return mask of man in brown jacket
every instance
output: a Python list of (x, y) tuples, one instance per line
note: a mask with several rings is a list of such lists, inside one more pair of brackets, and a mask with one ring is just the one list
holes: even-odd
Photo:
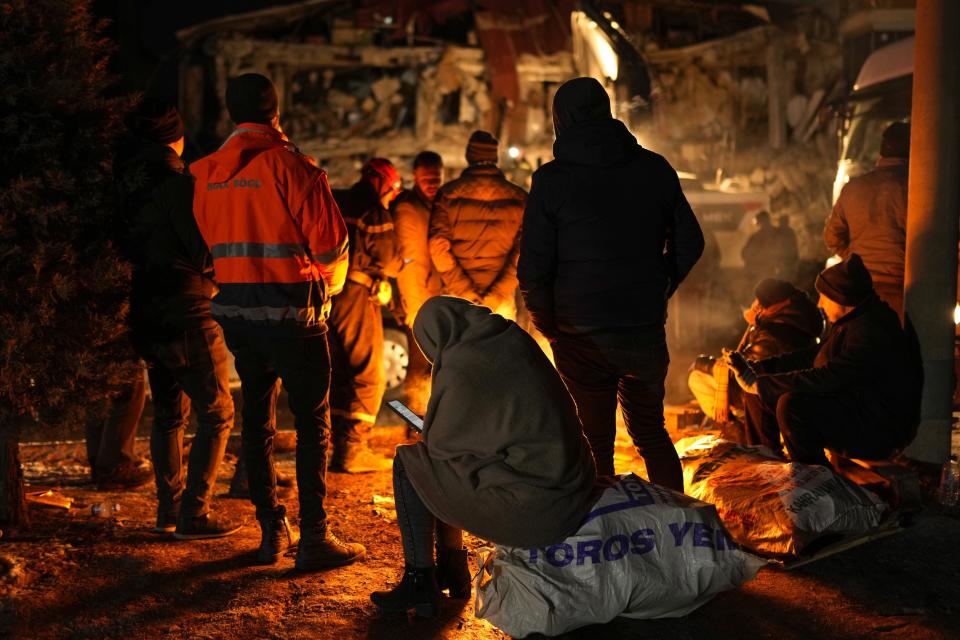
[(877, 295), (896, 311), (902, 322), (905, 255), (905, 235), (907, 210), (908, 167), (910, 124), (895, 122), (885, 129), (882, 135), (879, 160), (875, 169), (850, 181), (844, 187), (825, 225), (824, 238), (828, 248), (845, 260), (853, 253), (860, 255), (872, 278)]
[(486, 306), (512, 320), (516, 313), (515, 292), (517, 288), (516, 268), (519, 251), (519, 233), (527, 194), (523, 189), (507, 180), (496, 165), (498, 157), (498, 140), (487, 131), (475, 131), (470, 137), (465, 156), (469, 164), (460, 177), (442, 187), (434, 204), (430, 227), (429, 243), (432, 260), (443, 281), (444, 293), (460, 297)]
[(394, 204), (394, 222), (403, 265), (397, 277), (397, 282), (405, 316), (404, 322), (406, 326), (412, 328), (415, 316), (426, 300), (441, 293), (441, 280), (431, 261), (428, 241), (431, 213), (435, 199), (442, 183), (443, 165), (442, 159), (436, 152), (424, 151), (416, 156), (413, 163), (414, 179), (414, 188), (400, 193)]

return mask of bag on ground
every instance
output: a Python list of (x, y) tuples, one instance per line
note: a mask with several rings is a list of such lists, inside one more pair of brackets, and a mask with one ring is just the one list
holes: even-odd
[(795, 557), (813, 545), (867, 533), (877, 527), (886, 509), (885, 503), (872, 493), (843, 478), (825, 466), (790, 463), (776, 457), (766, 447), (741, 445), (708, 435), (685, 438), (676, 443), (683, 469), (686, 494), (715, 506), (726, 528), (738, 544), (759, 554), (778, 557)]
[(535, 632), (553, 636), (589, 624), (606, 622), (621, 615), (633, 618), (683, 617), (719, 593), (750, 581), (765, 561), (742, 550), (724, 529), (714, 507), (647, 482), (630, 473), (605, 491), (575, 536), (544, 549), (497, 546), (483, 558), (477, 582), (476, 616), (487, 620), (512, 636), (523, 637)]

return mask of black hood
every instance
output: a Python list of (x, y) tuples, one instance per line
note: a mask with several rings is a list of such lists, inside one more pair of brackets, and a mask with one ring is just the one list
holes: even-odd
[(575, 164), (595, 166), (610, 166), (615, 165), (632, 156), (640, 147), (636, 140), (621, 122), (612, 118), (609, 98), (606, 92), (596, 79), (583, 77), (568, 81), (559, 88), (553, 101), (553, 119), (557, 138), (553, 148), (555, 157), (561, 161)]

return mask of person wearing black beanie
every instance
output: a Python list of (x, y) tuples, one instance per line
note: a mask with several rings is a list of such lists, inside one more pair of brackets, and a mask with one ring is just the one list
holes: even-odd
[(262, 75), (254, 73), (249, 73), (228, 79), (225, 100), (228, 113), (234, 124), (253, 123), (276, 126), (279, 115), (279, 97), (275, 86), (269, 79)]
[(726, 359), (741, 389), (747, 393), (747, 402), (763, 421), (764, 444), (777, 453), (781, 452), (780, 435), (792, 461), (808, 464), (827, 464), (825, 448), (850, 457), (869, 459), (886, 458), (912, 441), (919, 423), (923, 371), (918, 342), (911, 326), (902, 327), (896, 314), (873, 290), (869, 274), (858, 255), (852, 254), (848, 259), (823, 271), (815, 282), (820, 295), (820, 306), (832, 323), (822, 343), (817, 347), (771, 359), (750, 363), (735, 353), (727, 354)]
[[(124, 217), (130, 227), (122, 246), (133, 267), (129, 320), (135, 349), (146, 362), (154, 413), (150, 441), (157, 491), (157, 517), (154, 533), (172, 533), (177, 539), (190, 540), (222, 537), (236, 532), (241, 526), (213, 511), (212, 495), (235, 415), (229, 387), (229, 358), (222, 330), (211, 315), (211, 300), (216, 289), (210, 252), (198, 230), (193, 215), (194, 184), (178, 154), (183, 150), (184, 124), (175, 106), (152, 98), (142, 102), (126, 119), (131, 136), (130, 157), (120, 156), (117, 173), (124, 198)], [(182, 463), (182, 442), (191, 409), (198, 423), (186, 469)]]
[[(350, 564), (365, 556), (363, 545), (342, 540), (331, 530), (324, 506), (329, 436), (330, 353), (326, 333), (332, 298), (344, 288), (349, 260), (347, 228), (325, 175), (313, 159), (299, 152), (279, 128), (279, 98), (272, 82), (260, 74), (244, 74), (229, 80), (224, 101), (236, 128), (218, 150), (192, 163), (190, 170), (196, 181), (193, 206), (197, 226), (210, 249), (219, 287), (211, 306), (211, 313), (223, 330), (244, 389), (242, 446), (251, 498), (262, 535), (256, 558), (262, 564), (276, 564), (296, 544), (295, 568), (309, 571)], [(277, 476), (273, 464), (276, 400), (280, 382), (287, 392), (297, 434), (296, 470), (301, 534), (299, 541), (277, 492)]]

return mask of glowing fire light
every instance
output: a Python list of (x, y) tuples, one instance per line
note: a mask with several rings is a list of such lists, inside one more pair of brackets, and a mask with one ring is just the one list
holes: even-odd
[(520, 149), (515, 146), (508, 147), (508, 154), (511, 159), (517, 159), (520, 155)]
[(955, 325), (960, 325), (960, 304), (956, 304), (953, 315)]

